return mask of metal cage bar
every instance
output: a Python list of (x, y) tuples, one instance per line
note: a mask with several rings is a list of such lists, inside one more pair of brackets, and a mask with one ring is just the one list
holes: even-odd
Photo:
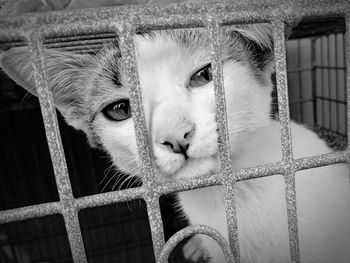
[(45, 130), (49, 148), (54, 171), (56, 183), (59, 195), (61, 209), (61, 213), (63, 214), (69, 242), (71, 247), (72, 254), (74, 262), (87, 262), (78, 218), (78, 211), (76, 208), (72, 190), (69, 178), (67, 165), (65, 159), (63, 147), (59, 130), (57, 117), (51, 92), (49, 89), (44, 60), (41, 37), (33, 31), (27, 37), (28, 45), (32, 55), (35, 85), (39, 100), (44, 123)]
[[(271, 1), (267, 4), (257, 1), (243, 1), (210, 3), (205, 6), (197, 3), (185, 3), (160, 5), (106, 8), (23, 15), (15, 18), (11, 17), (0, 18), (0, 35), (5, 42), (22, 40), (24, 32), (33, 56), (35, 78), (48, 142), (54, 169), (60, 201), (15, 209), (0, 211), (0, 223), (4, 223), (60, 213), (64, 216), (74, 262), (87, 262), (82, 240), (78, 217), (78, 212), (82, 209), (131, 200), (140, 198), (146, 200), (155, 255), (158, 262), (166, 262), (168, 256), (174, 246), (185, 237), (194, 233), (208, 234), (220, 243), (228, 260), (239, 262), (239, 251), (235, 205), (233, 190), (235, 182), (255, 178), (278, 174), (283, 174), (285, 178), (288, 221), (292, 262), (300, 262), (295, 197), (295, 171), (344, 162), (350, 162), (349, 151), (312, 156), (293, 160), (287, 91), (285, 47), (285, 24), (301, 18), (337, 16), (346, 18), (347, 31), (346, 35), (347, 47), (346, 51), (348, 106), (350, 102), (350, 32), (349, 3), (345, 0), (328, 1), (322, 0), (307, 2), (299, 0), (292, 3), (282, 0)], [(89, 34), (100, 32), (116, 32), (120, 35), (122, 56), (126, 65), (131, 91), (131, 103), (139, 153), (142, 164), (142, 172), (146, 180), (142, 187), (74, 199), (70, 184), (51, 94), (47, 86), (45, 71), (45, 62), (42, 58), (43, 39), (60, 36), (65, 36), (82, 33)], [(137, 30), (147, 30), (199, 26), (207, 26), (212, 45), (212, 58), (218, 126), (219, 126), (221, 172), (217, 174), (159, 185), (153, 181), (152, 161), (147, 132), (143, 114), (142, 103), (132, 36)], [(280, 162), (232, 171), (228, 147), (228, 139), (221, 62), (219, 54), (220, 26), (238, 23), (254, 23), (256, 22), (272, 22), (275, 28), (274, 32), (278, 87), (279, 111), (281, 123), (283, 156)], [(174, 236), (165, 244), (159, 205), (159, 197), (164, 194), (213, 185), (222, 185), (224, 189), (228, 223), (230, 252), (224, 239), (216, 232), (205, 226), (193, 226), (185, 229)], [(348, 117), (348, 135), (350, 135), (350, 122)], [(28, 32), (41, 32), (29, 34)]]
[(141, 91), (140, 87), (133, 41), (133, 34), (134, 30), (130, 24), (127, 32), (120, 32), (120, 47), (123, 60), (126, 66), (127, 81), (130, 85), (130, 99), (135, 131), (138, 151), (141, 162), (141, 171), (143, 179), (143, 186), (146, 190), (144, 198), (146, 202), (152, 236), (154, 250), (156, 259), (158, 260), (162, 248), (164, 244), (164, 238), (163, 225), (160, 214), (159, 193), (153, 191), (154, 181), (152, 161), (151, 153), (148, 136), (141, 95)]
[(284, 175), (286, 190), (287, 213), (288, 217), (288, 224), (291, 258), (292, 262), (300, 262), (299, 242), (297, 216), (295, 181), (295, 171), (293, 159), (292, 140), (289, 107), (287, 76), (285, 32), (285, 24), (281, 21), (273, 22), (274, 33), (273, 31), (274, 38), (275, 54), (276, 74), (277, 90), (278, 100), (279, 116), (281, 128), (282, 163), (283, 163), (286, 169)]
[[(349, 107), (350, 103), (350, 12), (348, 12), (346, 18), (346, 23), (345, 44), (346, 64), (347, 72), (346, 70), (347, 76), (346, 86), (347, 96), (347, 106), (348, 104), (347, 111), (347, 135), (349, 139), (350, 137), (350, 105)], [(348, 140), (348, 149), (349, 151), (350, 144), (350, 140)], [(348, 161), (350, 162), (350, 158)]]
[(222, 185), (225, 195), (225, 205), (229, 238), (229, 242), (233, 255), (233, 259), (235, 262), (239, 262), (240, 255), (239, 251), (238, 232), (236, 214), (236, 208), (234, 192), (234, 186), (235, 182), (232, 178), (232, 167), (230, 153), (229, 138), (226, 114), (226, 109), (224, 85), (222, 60), (220, 56), (221, 36), (222, 34), (220, 25), (215, 18), (209, 17), (208, 25), (209, 37), (211, 42), (212, 60), (213, 79), (216, 108), (216, 121), (218, 125), (218, 129), (220, 160), (220, 176), (222, 179)]
[[(168, 28), (191, 27), (205, 26), (205, 20), (203, 19), (209, 12), (222, 15), (218, 18), (221, 25), (222, 24), (265, 22), (274, 18), (276, 14), (284, 20), (289, 22), (298, 21), (300, 17), (306, 18), (315, 17), (320, 18), (331, 17), (344, 17), (347, 15), (349, 2), (345, 0), (337, 0), (333, 1), (321, 0), (307, 2), (300, 0), (293, 1), (293, 3), (283, 0), (278, 0), (263, 2), (256, 0), (247, 1), (241, 0), (232, 2), (228, 1), (204, 4), (194, 3), (182, 3), (161, 5), (125, 6), (106, 8), (76, 10), (52, 12), (40, 14), (36, 13), (22, 15), (17, 17), (4, 17), (0, 18), (0, 33), (2, 37), (2, 41), (8, 42), (18, 40), (22, 30), (27, 30), (35, 23), (46, 37), (53, 37), (75, 35), (79, 35), (80, 33), (89, 34), (103, 32), (113, 32), (113, 28), (116, 24), (122, 27), (124, 23), (134, 22), (134, 26), (138, 29), (149, 30), (154, 30)], [(135, 17), (134, 21), (129, 20), (131, 16)]]

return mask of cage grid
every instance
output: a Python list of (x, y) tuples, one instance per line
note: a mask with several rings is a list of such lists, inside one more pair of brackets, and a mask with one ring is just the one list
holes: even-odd
[[(284, 175), (285, 180), (291, 262), (300, 262), (295, 185), (295, 171), (340, 163), (350, 163), (349, 151), (331, 153), (294, 159), (292, 153), (292, 143), (288, 100), (285, 41), (285, 24), (308, 18), (342, 17), (346, 19), (346, 47), (350, 45), (350, 15), (349, 2), (345, 0), (328, 1), (320, 0), (309, 2), (299, 0), (292, 3), (281, 0), (270, 1), (241, 1), (200, 4), (196, 3), (186, 3), (144, 6), (119, 7), (53, 12), (41, 14), (27, 14), (16, 17), (0, 17), (0, 35), (3, 42), (23, 41), (28, 44), (31, 52), (36, 85), (60, 201), (0, 211), (0, 223), (5, 223), (56, 214), (63, 215), (74, 262), (87, 262), (77, 213), (82, 209), (137, 199), (145, 199), (151, 229), (154, 252), (157, 262), (166, 262), (171, 251), (179, 241), (190, 234), (199, 233), (209, 235), (219, 242), (229, 262), (239, 262), (239, 248), (233, 189), (235, 182), (249, 179), (278, 174)], [(91, 34), (108, 31), (116, 32), (119, 37), (122, 56), (127, 68), (128, 83), (131, 83), (130, 98), (139, 155), (142, 165), (142, 171), (146, 179), (141, 187), (77, 198), (73, 196), (52, 97), (48, 87), (42, 50), (45, 39), (58, 36), (65, 37), (80, 33)], [(132, 36), (136, 31), (153, 30), (187, 27), (207, 27), (211, 41), (214, 88), (217, 107), (216, 117), (219, 131), (221, 171), (217, 174), (175, 182), (159, 184), (153, 180), (152, 159), (142, 106), (142, 101), (138, 77)], [(279, 116), (282, 134), (282, 161), (234, 171), (231, 166), (228, 145), (228, 136), (226, 120), (225, 98), (223, 89), (222, 66), (218, 51), (221, 26), (238, 23), (260, 23), (268, 22), (273, 24), (275, 49)], [(224, 188), (229, 235), (229, 244), (214, 230), (206, 226), (190, 226), (176, 234), (165, 243), (162, 220), (160, 216), (159, 197), (164, 194), (220, 184)], [(346, 48), (347, 88), (347, 101), (349, 106), (350, 98), (350, 49)], [(350, 121), (348, 117), (347, 134), (350, 135)]]
[[(335, 150), (344, 150), (347, 144), (346, 129), (346, 95), (345, 38), (345, 24), (342, 29), (335, 26), (334, 32), (325, 29), (322, 34), (313, 34), (311, 30), (310, 35), (294, 38), (288, 41), (287, 49), (288, 73), (290, 107), (291, 119), (304, 124), (313, 129), (320, 137), (324, 139), (331, 148)], [(274, 116), (278, 111), (275, 106), (272, 111)], [(319, 22), (322, 25), (326, 23)], [(293, 33), (292, 36), (297, 35)]]

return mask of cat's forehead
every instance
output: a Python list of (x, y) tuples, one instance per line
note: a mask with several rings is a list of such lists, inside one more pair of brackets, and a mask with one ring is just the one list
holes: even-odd
[[(136, 36), (134, 40), (138, 56), (142, 60), (152, 59), (151, 60), (166, 58), (172, 59), (173, 58), (180, 58), (182, 63), (191, 62), (200, 64), (204, 60), (210, 59), (211, 55), (211, 42), (209, 38), (209, 34), (207, 30), (203, 28), (198, 28), (194, 29), (178, 29), (172, 30), (154, 31), (150, 33)], [(245, 56), (245, 50), (238, 38), (234, 37), (228, 33), (228, 30), (223, 30), (222, 35), (220, 51), (223, 60), (231, 58), (231, 59), (240, 60)]]
[(162, 82), (178, 82), (179, 85), (184, 85), (190, 76), (192, 74), (204, 65), (210, 63), (210, 45), (206, 44), (207, 39), (201, 36), (201, 32), (186, 31), (182, 30), (181, 32), (175, 31), (162, 31), (148, 35), (135, 37), (136, 57), (137, 58), (138, 70), (141, 84), (147, 85), (166, 85), (166, 83), (159, 83)]
[[(167, 58), (167, 62), (172, 62), (172, 59), (177, 58), (179, 63), (183, 63), (184, 64), (188, 62), (195, 63), (201, 63), (201, 61), (210, 59), (211, 49), (208, 31), (203, 28), (199, 28), (195, 29), (178, 29), (154, 31), (135, 35), (134, 42), (138, 63), (148, 62), (156, 62), (152, 64), (156, 67), (156, 63)], [(245, 56), (245, 50), (238, 38), (232, 37), (225, 30), (222, 32), (221, 51), (222, 59), (229, 59), (242, 60)], [(108, 68), (108, 70), (118, 70), (119, 73), (123, 73), (123, 64), (120, 51), (117, 42), (112, 45), (108, 45), (99, 55), (100, 65), (101, 68)]]
[[(178, 29), (174, 30), (155, 31), (148, 33), (136, 35), (134, 38), (134, 43), (141, 89), (145, 89), (145, 86), (160, 87), (164, 88), (170, 83), (184, 86), (192, 74), (210, 62), (211, 58), (211, 48), (208, 33), (205, 29)], [(92, 85), (90, 97), (93, 98), (92, 102), (95, 106), (92, 108), (98, 109), (101, 103), (109, 99), (120, 96), (121, 92), (125, 96), (125, 89), (128, 89), (129, 82), (126, 75), (125, 69), (118, 44), (115, 43), (107, 46), (101, 53), (96, 56), (96, 61), (98, 65), (92, 70), (98, 72)], [(224, 60), (227, 59), (241, 60), (246, 56), (242, 46), (239, 42), (223, 34), (223, 39), (221, 47), (221, 53)]]
[[(135, 35), (134, 40), (136, 59), (141, 83), (147, 74), (151, 74), (155, 77), (159, 74), (173, 79), (177, 77), (186, 77), (193, 70), (210, 62), (210, 46), (207, 37), (203, 34), (203, 30), (181, 30), (158, 31)], [(118, 42), (106, 46), (100, 53), (96, 55), (96, 66), (93, 66), (92, 71), (99, 74), (94, 74), (97, 82), (102, 78), (107, 78), (118, 84), (118, 82), (124, 86), (128, 84), (125, 67), (118, 44)], [(98, 89), (92, 92), (100, 93)], [(152, 79), (157, 82), (157, 77)]]
[(136, 35), (134, 39), (135, 44), (139, 55), (146, 58), (150, 54), (160, 54), (165, 51), (169, 53), (175, 49), (185, 52), (196, 53), (200, 52), (204, 48), (206, 49), (210, 44), (207, 37), (204, 33), (203, 29), (177, 29), (173, 30), (169, 30), (157, 31), (150, 32), (146, 34)]

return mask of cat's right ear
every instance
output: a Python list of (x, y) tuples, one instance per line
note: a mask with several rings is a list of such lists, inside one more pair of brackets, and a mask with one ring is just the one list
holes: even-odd
[(260, 24), (248, 24), (238, 25), (232, 26), (230, 30), (232, 34), (238, 36), (244, 44), (244, 47), (248, 50), (251, 55), (251, 59), (255, 62), (257, 67), (264, 71), (269, 68), (270, 65), (273, 60), (273, 32), (272, 25), (267, 23), (262, 23)]
[[(51, 49), (43, 49), (45, 67), (47, 75), (48, 85), (52, 92), (55, 106), (62, 114), (69, 125), (73, 126), (74, 128), (86, 131), (86, 116), (84, 106), (83, 108), (86, 92), (84, 82), (87, 77), (82, 74), (86, 74), (86, 68), (92, 64), (92, 56), (88, 55), (81, 55), (69, 52), (62, 52)], [(0, 56), (0, 66), (6, 74), (18, 84), (24, 88), (33, 95), (37, 96), (33, 67), (32, 56), (27, 47), (17, 47), (4, 52)]]

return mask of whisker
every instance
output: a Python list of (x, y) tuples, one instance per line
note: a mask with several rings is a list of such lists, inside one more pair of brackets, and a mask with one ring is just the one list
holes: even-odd
[(113, 163), (104, 171), (104, 178), (99, 182), (98, 186), (99, 186), (104, 182), (111, 171), (113, 169), (115, 169), (115, 167)]
[(118, 175), (117, 174), (116, 172), (115, 174), (113, 174), (106, 184), (104, 186), (101, 191), (101, 192), (105, 192), (104, 191), (109, 184), (113, 179), (114, 178)]

